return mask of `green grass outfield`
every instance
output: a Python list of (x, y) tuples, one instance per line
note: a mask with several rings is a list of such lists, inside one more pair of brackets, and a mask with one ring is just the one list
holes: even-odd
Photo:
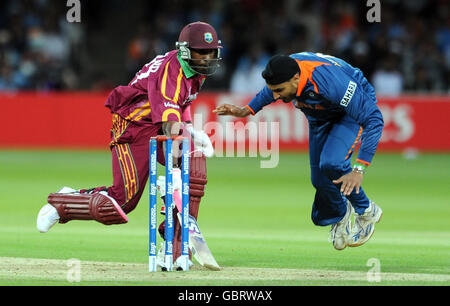
[[(105, 226), (93, 221), (73, 221), (63, 225), (58, 224), (47, 234), (38, 233), (35, 226), (37, 212), (46, 201), (47, 195), (66, 185), (77, 189), (112, 184), (109, 152), (63, 151), (5, 151), (0, 152), (0, 285), (225, 285), (261, 286), (274, 285), (449, 285), (450, 278), (450, 154), (423, 154), (412, 160), (405, 159), (399, 154), (377, 154), (363, 184), (367, 194), (382, 207), (384, 214), (371, 240), (361, 247), (335, 251), (328, 239), (329, 227), (315, 227), (309, 219), (314, 192), (309, 180), (309, 163), (307, 154), (281, 154), (278, 167), (271, 169), (262, 169), (258, 158), (213, 158), (208, 160), (208, 182), (206, 194), (201, 203), (199, 225), (215, 257), (224, 270), (215, 273), (196, 266), (190, 272), (147, 273), (148, 247), (148, 194), (146, 190), (137, 208), (129, 216), (130, 220), (127, 225)], [(73, 258), (81, 260), (81, 282), (67, 282), (68, 269), (67, 260)], [(369, 282), (368, 278), (374, 271), (373, 261), (380, 263), (380, 282)]]

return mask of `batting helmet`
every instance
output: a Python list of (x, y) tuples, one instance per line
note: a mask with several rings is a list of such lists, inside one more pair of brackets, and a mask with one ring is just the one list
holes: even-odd
[[(196, 72), (203, 75), (210, 75), (216, 72), (220, 66), (219, 62), (221, 59), (220, 54), (220, 50), (222, 47), (221, 42), (218, 38), (216, 31), (210, 24), (203, 22), (194, 22), (185, 26), (180, 33), (178, 41), (176, 43), (176, 47), (182, 59), (186, 60), (191, 68)], [(212, 59), (204, 60), (208, 64), (205, 66), (197, 63), (198, 60), (192, 59), (191, 52), (192, 48), (201, 54), (206, 50), (215, 49), (215, 57)]]

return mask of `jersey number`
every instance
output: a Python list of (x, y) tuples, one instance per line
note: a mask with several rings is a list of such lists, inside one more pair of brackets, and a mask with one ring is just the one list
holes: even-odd
[(152, 73), (158, 71), (164, 59), (167, 55), (167, 53), (164, 55), (160, 55), (156, 56), (153, 60), (145, 65), (144, 68), (148, 68), (147, 72), (141, 73), (142, 69), (136, 74), (136, 78), (131, 84), (131, 85), (135, 84), (138, 80), (146, 78)]

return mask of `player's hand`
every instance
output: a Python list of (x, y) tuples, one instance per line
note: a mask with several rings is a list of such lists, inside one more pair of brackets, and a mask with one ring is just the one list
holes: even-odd
[(188, 131), (192, 138), (194, 143), (195, 149), (200, 151), (208, 158), (213, 156), (214, 154), (214, 148), (210, 139), (208, 135), (202, 130), (195, 130), (192, 125), (193, 124), (189, 124), (186, 126), (186, 130)]
[(214, 148), (210, 139), (208, 135), (203, 131), (202, 130), (198, 131), (194, 130), (192, 134), (191, 133), (194, 142), (195, 148), (201, 151), (205, 154), (206, 157), (212, 157), (214, 154)]
[(213, 112), (218, 114), (219, 115), (233, 115), (238, 111), (235, 109), (239, 108), (237, 106), (229, 104), (224, 104), (217, 106), (213, 111)]
[(347, 173), (349, 174), (344, 175), (338, 179), (333, 181), (334, 184), (338, 184), (342, 183), (340, 190), (340, 192), (347, 196), (351, 194), (354, 188), (356, 190), (356, 194), (359, 194), (359, 192), (363, 179), (363, 174), (354, 172)]
[(246, 108), (239, 107), (235, 105), (229, 104), (223, 104), (218, 106), (212, 111), (215, 113), (219, 115), (230, 115), (238, 117), (244, 117), (249, 115), (250, 111)]

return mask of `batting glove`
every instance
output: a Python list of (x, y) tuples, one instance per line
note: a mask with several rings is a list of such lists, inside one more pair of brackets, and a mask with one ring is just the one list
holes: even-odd
[(192, 125), (188, 124), (190, 125), (187, 125), (186, 130), (188, 131), (192, 138), (194, 142), (195, 150), (199, 150), (200, 151), (207, 157), (212, 157), (214, 154), (214, 148), (211, 141), (209, 137), (204, 131), (200, 130), (199, 131), (194, 129)]

